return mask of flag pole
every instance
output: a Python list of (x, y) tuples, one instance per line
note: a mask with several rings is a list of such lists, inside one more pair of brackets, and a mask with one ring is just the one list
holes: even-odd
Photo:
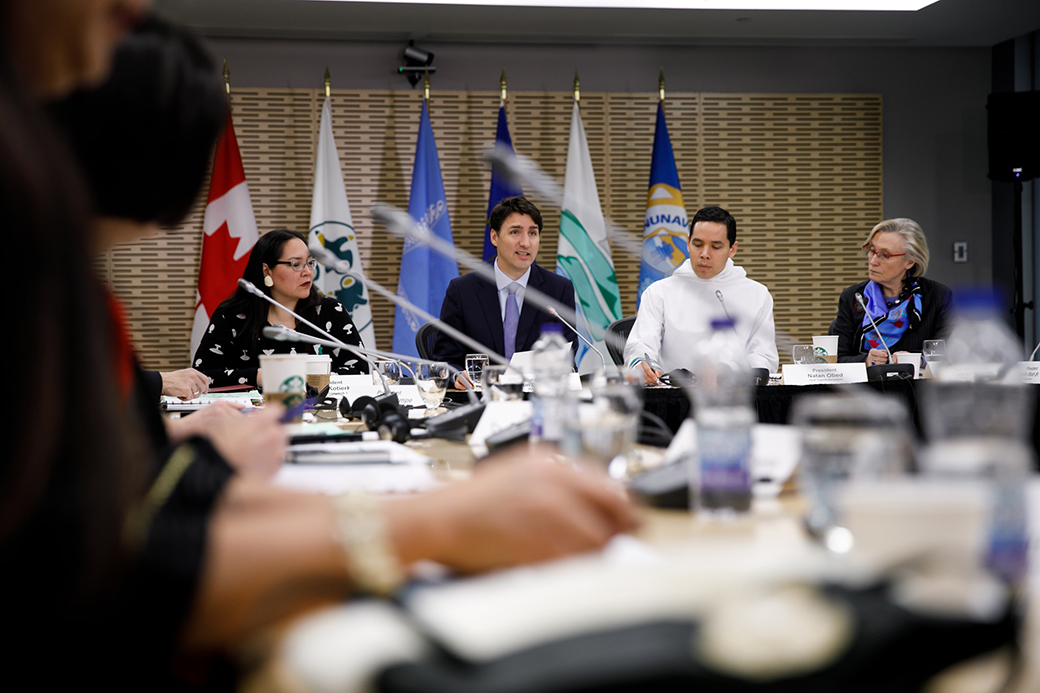
[(663, 104), (665, 100), (665, 80), (663, 72), (663, 68), (660, 68), (658, 87), (659, 89), (659, 98), (661, 103)]
[(577, 68), (575, 72), (573, 87), (574, 101), (580, 104), (580, 83)]
[(504, 67), (501, 74), (500, 82), (501, 94), (501, 101), (504, 106), (507, 99), (507, 82), (506, 75)]
[(424, 100), (428, 102), (430, 97), (430, 86), (429, 71), (424, 69), (424, 78), (423, 82), (424, 96)]
[(224, 60), (223, 65), (223, 76), (226, 94), (229, 110), (231, 109), (231, 101), (230, 78), (230, 74), (226, 60)]
[(329, 69), (328, 65), (326, 65), (323, 81), (325, 94), (326, 99), (331, 97), (331, 81)]

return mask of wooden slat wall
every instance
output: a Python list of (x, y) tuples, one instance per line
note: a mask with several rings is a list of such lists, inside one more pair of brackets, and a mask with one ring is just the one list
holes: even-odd
[[(669, 130), (688, 213), (708, 203), (728, 208), (739, 221), (738, 263), (773, 292), (781, 361), (789, 361), (789, 345), (823, 332), (833, 317), (840, 288), (862, 278), (865, 269), (858, 248), (867, 230), (882, 216), (881, 96), (866, 94), (669, 94), (665, 107)], [(420, 92), (333, 90), (334, 129), (366, 274), (390, 289), (396, 289), (402, 242), (374, 226), (368, 213), (376, 201), (406, 208), (421, 100)], [(322, 98), (318, 90), (235, 89), (233, 95), (235, 126), (260, 232), (283, 226), (305, 232), (308, 226), (314, 158)], [(98, 264), (127, 306), (135, 341), (147, 366), (164, 370), (187, 366), (205, 191), (182, 227), (164, 231), (154, 238), (110, 252)], [(656, 94), (582, 94), (581, 108), (604, 213), (633, 234), (642, 231), (656, 109)], [(499, 97), (497, 92), (433, 92), (430, 107), (456, 245), (478, 256), (482, 252), (489, 174), (481, 159), (482, 148), (494, 138)], [(570, 93), (511, 93), (506, 109), (515, 146), (563, 182), (573, 100)], [(634, 314), (639, 261), (615, 249), (614, 258), (625, 314)], [(539, 254), (542, 265), (554, 269), (560, 211), (535, 197), (544, 214), (545, 230)], [(391, 347), (394, 306), (377, 296), (372, 299), (378, 346)]]

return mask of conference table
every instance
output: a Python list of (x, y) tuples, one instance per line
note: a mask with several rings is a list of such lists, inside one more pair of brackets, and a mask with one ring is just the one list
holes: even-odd
[[(836, 555), (824, 549), (803, 531), (804, 499), (789, 486), (777, 497), (756, 497), (749, 515), (724, 523), (705, 522), (687, 512), (646, 508), (642, 529), (633, 537), (622, 537), (600, 553), (473, 578), (423, 580), (395, 605), (365, 601), (335, 605), (281, 626), (262, 639), (267, 652), (241, 685), (244, 691), (324, 693), (335, 690), (367, 690), (376, 672), (395, 662), (413, 662), (431, 654), (427, 637), (453, 654), (471, 661), (499, 661), (518, 651), (538, 655), (531, 662), (552, 661), (575, 642), (598, 633), (663, 619), (699, 619), (720, 603), (733, 603), (735, 594), (758, 595), (771, 591), (796, 596), (825, 582), (854, 589), (857, 584), (887, 577), (895, 565), (912, 566), (906, 551), (920, 552), (921, 546), (893, 548), (884, 528), (871, 537), (870, 520), (855, 527), (862, 544), (848, 555)], [(952, 668), (930, 681), (930, 693), (998, 690), (1010, 666), (1007, 647)], [(449, 484), (473, 474), (475, 460), (468, 446), (458, 442), (431, 439), (408, 442), (408, 446), (430, 458), (430, 466), (439, 479)], [(1033, 599), (1020, 636), (1025, 657), (1023, 675), (1011, 690), (1017, 693), (1040, 690), (1040, 610)], [(649, 391), (646, 404), (668, 415), (666, 420), (681, 421), (690, 406), (680, 390)], [(759, 411), (785, 416), (797, 394), (779, 385), (758, 389)], [(1040, 564), (1034, 551), (1028, 594), (1040, 592)], [(1040, 507), (1040, 484), (1034, 476), (1030, 490), (1033, 507)], [(765, 598), (758, 616), (786, 608)], [(1040, 536), (1040, 513), (1033, 512), (1033, 537)], [(660, 450), (640, 448), (650, 465)]]

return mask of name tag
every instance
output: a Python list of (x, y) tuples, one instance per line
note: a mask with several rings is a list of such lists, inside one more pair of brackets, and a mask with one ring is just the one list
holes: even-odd
[(408, 385), (391, 385), (391, 391), (397, 393), (401, 406), (408, 407), (412, 407), (425, 406), (425, 402), (422, 398), (417, 386), (413, 383)]
[(329, 397), (346, 398), (351, 404), (359, 397), (365, 395), (374, 396), (383, 392), (382, 384), (378, 381), (378, 375), (373, 382), (374, 375), (370, 374), (346, 375), (330, 374)]
[(1022, 382), (1025, 384), (1040, 384), (1040, 362), (1020, 362), (1019, 364), (1022, 374)]
[(810, 385), (852, 383), (862, 383), (867, 382), (866, 363), (851, 363), (802, 365), (786, 364), (782, 366), (783, 379), (784, 385)]

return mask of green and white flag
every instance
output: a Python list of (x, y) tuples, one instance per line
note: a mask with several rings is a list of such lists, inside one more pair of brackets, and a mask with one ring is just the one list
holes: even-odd
[[(362, 264), (332, 128), (331, 99), (326, 96), (322, 111), (316, 160), (309, 233), (309, 242), (317, 241), (363, 276)], [(337, 298), (350, 314), (366, 347), (377, 348), (368, 289), (364, 283), (319, 265), (314, 283), (320, 293)]]
[[(579, 330), (605, 354), (604, 337), (606, 328), (614, 321), (622, 317), (621, 301), (586, 137), (577, 101), (573, 107), (563, 198), (563, 205), (556, 272), (570, 279), (574, 286)], [(580, 373), (592, 372), (603, 363), (584, 343), (579, 343), (577, 359)]]

